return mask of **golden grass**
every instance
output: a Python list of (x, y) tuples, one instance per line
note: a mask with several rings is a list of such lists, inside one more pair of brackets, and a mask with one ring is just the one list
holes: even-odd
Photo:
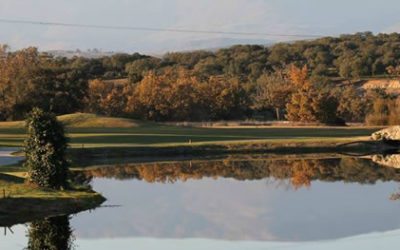
[(58, 120), (62, 122), (65, 126), (73, 128), (128, 128), (137, 127), (138, 123), (133, 120), (129, 119), (98, 116), (99, 115), (84, 113), (77, 113), (71, 114), (66, 115), (58, 116)]
[(23, 128), (25, 126), (25, 122), (23, 121), (7, 121), (5, 122), (0, 122), (0, 128)]
[[(93, 114), (83, 113), (73, 113), (75, 114), (61, 115), (56, 118), (63, 123), (66, 127), (75, 128), (130, 128), (137, 127), (138, 123), (135, 121), (130, 119), (120, 118), (106, 117)], [(20, 129), (25, 127), (25, 121), (7, 121), (5, 122), (0, 122), (0, 128), (9, 129), (9, 128), (16, 129)]]
[(20, 172), (18, 173), (12, 173), (10, 174), (2, 173), (0, 177), (0, 196), (2, 199), (4, 194), (10, 198), (32, 198), (45, 199), (68, 198), (75, 199), (82, 198), (86, 198), (94, 196), (99, 195), (91, 191), (83, 190), (56, 190), (40, 188), (25, 183), (26, 172)]

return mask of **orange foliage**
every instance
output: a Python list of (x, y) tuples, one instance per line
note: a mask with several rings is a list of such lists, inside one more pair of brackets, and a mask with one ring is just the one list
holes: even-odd
[(308, 77), (308, 69), (307, 65), (305, 65), (301, 68), (297, 67), (293, 64), (289, 66), (288, 73), (289, 78), (293, 84), (297, 87), (301, 88), (306, 86), (309, 84)]

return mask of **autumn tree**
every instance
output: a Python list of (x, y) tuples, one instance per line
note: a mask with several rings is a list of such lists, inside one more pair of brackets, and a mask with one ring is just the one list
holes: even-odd
[(151, 72), (146, 75), (141, 82), (136, 84), (128, 98), (126, 112), (138, 117), (142, 117), (152, 120), (173, 120), (178, 121), (185, 120), (230, 119), (234, 117), (243, 117), (249, 108), (249, 103), (248, 96), (238, 80), (233, 78), (228, 78), (224, 76), (212, 77), (202, 81), (190, 71), (182, 68), (178, 69), (171, 68), (162, 73)]
[(400, 125), (400, 98), (395, 98), (397, 99), (392, 100), (389, 105), (389, 111), (388, 124), (391, 125)]
[(156, 75), (154, 72), (150, 72), (144, 76), (144, 77), (135, 87), (132, 93), (128, 98), (127, 103), (126, 112), (136, 116), (151, 120), (163, 120), (167, 117), (169, 113), (169, 109), (167, 101), (164, 94), (165, 90), (168, 86), (168, 82), (165, 81), (164, 77)]
[(3, 48), (2, 57), (0, 60), (0, 116), (3, 120), (11, 118), (12, 119), (21, 118), (23, 108), (30, 105), (28, 104), (34, 100), (31, 96), (32, 92), (36, 89), (40, 75), (38, 74), (39, 70), (40, 58), (37, 49), (33, 48), (25, 49), (14, 53), (8, 52)]
[(292, 66), (289, 73), (290, 78), (292, 82), (299, 89), (294, 93), (292, 94), (290, 102), (286, 105), (287, 111), (286, 117), (289, 121), (310, 123), (308, 122), (314, 122), (330, 124), (336, 123), (337, 119), (337, 111), (338, 103), (335, 97), (329, 93), (319, 88), (308, 80), (307, 74), (307, 70), (306, 66), (301, 69)]
[(86, 95), (87, 87), (87, 75), (78, 69), (73, 69), (66, 65), (64, 61), (56, 59), (45, 53), (41, 53), (35, 48), (29, 48), (13, 52), (9, 52), (3, 47), (0, 53), (0, 119), (4, 120), (11, 119), (21, 119), (34, 107), (39, 107), (45, 110), (60, 114), (75, 112), (82, 109), (83, 100)]
[(129, 86), (128, 82), (126, 85), (109, 81), (105, 81), (96, 79), (89, 82), (88, 94), (85, 100), (86, 106), (86, 111), (92, 113), (107, 115), (120, 116), (124, 115), (127, 104), (127, 100), (130, 93), (126, 91)]
[(289, 101), (292, 93), (294, 89), (293, 85), (284, 73), (282, 69), (273, 73), (268, 74), (264, 74), (257, 80), (254, 98), (254, 108), (258, 110), (271, 109), (275, 111), (276, 115), (276, 119), (281, 120), (282, 116), (281, 115), (282, 111), (286, 108), (286, 105)]
[(103, 101), (112, 90), (113, 86), (101, 80), (98, 79), (94, 79), (96, 80), (89, 81), (88, 92), (88, 94), (85, 100), (86, 104), (86, 111), (93, 113), (99, 114), (103, 113), (102, 104)]
[(396, 78), (400, 78), (400, 66), (397, 66), (395, 67), (391, 65), (392, 66), (388, 66), (386, 69), (387, 73), (391, 76)]
[(288, 76), (293, 85), (298, 88), (307, 87), (306, 85), (310, 85), (308, 73), (309, 75), (309, 73), (307, 65), (305, 65), (302, 67), (297, 67), (293, 64), (291, 64), (288, 69)]
[(122, 116), (125, 114), (125, 110), (127, 103), (127, 97), (125, 91), (125, 87), (122, 85), (115, 85), (107, 95), (101, 100), (100, 104), (101, 112), (106, 115), (111, 116)]
[(207, 118), (211, 120), (241, 118), (247, 115), (249, 109), (250, 103), (249, 97), (245, 90), (237, 78), (231, 78), (223, 76), (218, 76), (216, 77), (211, 77), (207, 80), (199, 85), (200, 98), (201, 98), (200, 102)]
[(365, 119), (366, 124), (371, 125), (400, 125), (400, 98), (394, 98), (390, 96), (381, 96), (374, 99), (372, 103), (372, 107), (370, 111), (367, 115)]

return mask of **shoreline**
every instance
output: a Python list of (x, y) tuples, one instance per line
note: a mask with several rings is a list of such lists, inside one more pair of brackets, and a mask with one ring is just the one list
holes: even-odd
[[(0, 227), (9, 227), (18, 224), (27, 223), (39, 219), (70, 214), (75, 214), (89, 209), (93, 209), (99, 206), (106, 200), (101, 194), (89, 189), (54, 190), (42, 188), (33, 187), (25, 183), (25, 178), (3, 170), (9, 169), (9, 164), (15, 164), (24, 158), (20, 156), (16, 156), (19, 148), (9, 148), (2, 147), (0, 150), (0, 158), (5, 158), (5, 160), (1, 161), (0, 174)], [(13, 160), (7, 160), (9, 158)]]
[(107, 199), (95, 192), (86, 192), (73, 198), (67, 198), (63, 196), (57, 197), (57, 196), (50, 198), (33, 198), (29, 197), (17, 198), (0, 198), (0, 227), (10, 227), (14, 225), (28, 223), (40, 219), (64, 215), (76, 214), (87, 210), (94, 209), (102, 204)]
[(373, 141), (366, 138), (338, 138), (328, 139), (324, 138), (323, 140), (314, 139), (308, 140), (291, 140), (269, 141), (246, 141), (219, 143), (206, 143), (186, 145), (160, 146), (151, 146), (117, 147), (119, 146), (105, 147), (69, 148), (69, 156), (75, 161), (79, 161), (85, 158), (88, 159), (100, 157), (105, 158), (128, 157), (132, 158), (155, 157), (179, 157), (202, 156), (230, 155), (251, 154), (261, 154), (265, 153), (276, 154), (334, 153), (383, 153), (389, 150), (396, 150), (397, 148), (388, 145), (381, 141)]

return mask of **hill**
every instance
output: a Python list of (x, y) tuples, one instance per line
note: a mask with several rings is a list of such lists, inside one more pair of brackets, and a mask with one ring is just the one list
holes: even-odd
[(93, 114), (83, 113), (77, 113), (71, 114), (66, 115), (58, 116), (58, 120), (60, 120), (66, 127), (75, 128), (128, 128), (137, 127), (138, 123), (133, 120), (124, 118), (105, 117)]
[[(130, 119), (122, 118), (106, 117), (93, 114), (83, 113), (76, 113), (74, 114), (70, 114), (58, 116), (57, 119), (63, 123), (67, 128), (130, 128), (137, 127), (139, 124), (135, 121)], [(11, 121), (9, 122), (0, 122), (0, 129), (17, 129), (24, 128), (26, 122), (22, 121)]]

